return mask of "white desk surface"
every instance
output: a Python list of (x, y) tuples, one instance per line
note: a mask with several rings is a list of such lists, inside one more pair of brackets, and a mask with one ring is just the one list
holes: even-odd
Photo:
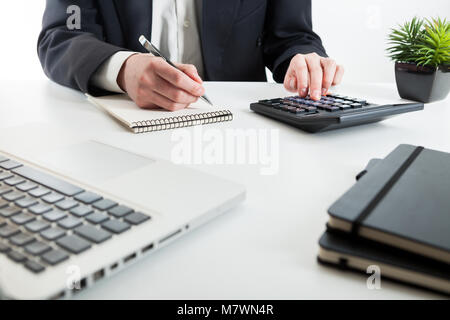
[[(371, 158), (385, 156), (399, 144), (407, 143), (450, 152), (450, 100), (428, 105), (424, 111), (399, 116), (380, 123), (312, 135), (255, 114), (249, 110), (249, 104), (263, 98), (272, 98), (288, 95), (280, 85), (263, 83), (206, 83), (208, 96), (218, 105), (228, 107), (234, 112), (235, 120), (231, 123), (216, 125), (221, 129), (279, 129), (279, 172), (275, 175), (261, 175), (258, 165), (191, 165), (196, 169), (239, 182), (247, 187), (247, 201), (242, 205), (111, 278), (76, 296), (81, 299), (348, 299), (392, 299), (441, 297), (431, 293), (382, 280), (382, 290), (367, 290), (365, 276), (323, 267), (317, 263), (318, 239), (324, 230), (327, 219), (327, 208), (355, 182), (355, 175), (360, 172)], [(0, 82), (0, 145), (14, 145), (12, 151), (21, 149), (24, 139), (38, 146), (42, 144), (51, 144), (52, 134), (45, 143), (33, 135), (23, 136), (12, 142), (10, 137), (17, 137), (24, 127), (51, 128), (63, 137), (100, 140), (125, 149), (170, 160), (173, 144), (171, 131), (134, 135), (88, 102), (82, 94), (46, 81)], [(337, 92), (368, 98), (380, 103), (384, 98), (399, 101), (394, 84), (343, 85)]]

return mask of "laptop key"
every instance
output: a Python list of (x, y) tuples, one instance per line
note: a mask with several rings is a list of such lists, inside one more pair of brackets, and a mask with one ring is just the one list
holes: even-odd
[(38, 183), (50, 189), (56, 190), (58, 192), (71, 197), (76, 195), (84, 191), (84, 190), (78, 187), (44, 172), (40, 171), (28, 166), (23, 166), (13, 170), (13, 172), (22, 176), (28, 179)]
[(110, 219), (109, 218), (106, 214), (98, 212), (96, 212), (91, 214), (86, 217), (86, 220), (94, 224), (98, 224), (106, 221)]
[(9, 207), (5, 207), (1, 209), (0, 210), (0, 216), (2, 216), (6, 218), (8, 218), (20, 213), (21, 211), (21, 209), (15, 206), (7, 206)]
[(9, 202), (0, 198), (0, 208), (2, 208), (9, 205)]
[(128, 207), (123, 205), (120, 205), (108, 210), (108, 213), (112, 215), (117, 218), (120, 218), (125, 216), (133, 212), (134, 210)]
[(38, 204), (37, 204), (28, 208), (28, 212), (29, 211), (36, 215), (40, 215), (48, 212), (53, 210), (52, 207), (49, 206), (45, 204), (40, 203)]
[(21, 177), (17, 176), (13, 176), (3, 181), (6, 184), (11, 186), (15, 186), (21, 183), (26, 182), (24, 181), (26, 180)]
[(24, 213), (19, 214), (12, 217), (11, 219), (15, 224), (19, 225), (23, 225), (32, 221), (35, 220), (35, 216), (29, 213), (24, 212)]
[(12, 176), (13, 178), (13, 174), (9, 173), (11, 172), (5, 171), (0, 171), (0, 181), (11, 178)]
[(44, 238), (50, 241), (53, 241), (62, 237), (66, 234), (66, 232), (60, 228), (52, 227), (53, 228), (48, 228), (40, 232), (40, 235)]
[(135, 212), (129, 215), (128, 215), (124, 218), (125, 222), (135, 225), (138, 225), (150, 219), (150, 216), (144, 214), (139, 212)]
[(39, 273), (44, 271), (45, 269), (45, 267), (38, 263), (34, 261), (30, 260), (28, 260), (25, 264), (25, 266), (26, 268), (34, 273)]
[(82, 224), (82, 220), (79, 219), (74, 217), (69, 216), (69, 217), (66, 218), (58, 222), (58, 226), (59, 226), (65, 229), (73, 229), (81, 225)]
[(115, 220), (110, 220), (102, 224), (102, 227), (107, 230), (116, 234), (119, 234), (124, 232), (129, 229), (130, 229), (130, 225), (128, 223), (117, 220), (113, 219)]
[(62, 210), (69, 210), (77, 206), (78, 206), (78, 202), (75, 201), (70, 199), (67, 199), (60, 201), (56, 203), (56, 207), (57, 207)]
[(111, 238), (112, 234), (106, 231), (95, 227), (91, 225), (84, 225), (75, 229), (75, 233), (84, 238), (90, 241), (98, 244), (103, 242)]
[(11, 249), (8, 245), (2, 242), (0, 242), (0, 253), (6, 253), (10, 251)]
[(14, 192), (9, 192), (3, 195), (3, 198), (6, 200), (11, 201), (15, 201), (24, 197), (25, 197), (25, 193), (18, 191), (12, 191)]
[(111, 200), (107, 199), (103, 199), (99, 201), (98, 201), (93, 204), (93, 207), (99, 210), (104, 211), (112, 208), (118, 205), (117, 204), (117, 203)]
[(83, 205), (75, 207), (71, 211), (70, 209), (70, 213), (78, 217), (83, 217), (91, 213), (93, 213), (93, 209), (91, 207)]
[(1, 185), (0, 188), (0, 196), (13, 191), (14, 190), (10, 187), (6, 185)]
[(26, 256), (21, 253), (14, 250), (12, 251), (11, 251), (7, 254), (8, 258), (9, 258), (15, 262), (20, 263), (22, 263), (26, 261), (27, 260)]
[(30, 243), (35, 241), (35, 238), (31, 235), (24, 233), (21, 232), (11, 237), (10, 240), (11, 243), (17, 246), (24, 246)]
[(55, 192), (51, 192), (53, 193), (48, 194), (43, 197), (42, 196), (42, 200), (50, 204), (53, 204), (64, 199), (64, 197), (62, 195)]
[(34, 189), (38, 187), (38, 185), (34, 183), (28, 181), (24, 183), (22, 183), (16, 186), (17, 189), (24, 192), (27, 192)]
[(75, 235), (71, 235), (63, 237), (57, 240), (56, 243), (64, 249), (68, 251), (73, 253), (78, 254), (90, 248), (91, 246), (90, 242), (87, 241)]
[(27, 208), (34, 205), (38, 203), (38, 201), (34, 198), (30, 196), (25, 196), (25, 197), (20, 199), (16, 201), (15, 202), (16, 205), (22, 208)]
[(2, 227), (6, 225), (7, 224), (5, 219), (1, 218), (0, 219), (0, 227)]
[(102, 197), (94, 193), (90, 192), (84, 192), (80, 194), (79, 194), (76, 196), (75, 197), (76, 200), (80, 201), (85, 204), (91, 204), (102, 199)]
[(51, 191), (49, 189), (41, 187), (36, 188), (28, 192), (31, 196), (38, 198), (39, 198), (50, 193)]
[(61, 220), (67, 216), (67, 214), (61, 211), (57, 210), (53, 210), (44, 214), (43, 213), (43, 218), (51, 222), (55, 222)]
[(69, 258), (69, 255), (63, 251), (58, 249), (54, 249), (42, 255), (42, 260), (47, 263), (51, 265), (55, 265), (60, 263), (63, 261), (64, 261)]
[(34, 243), (29, 244), (25, 247), (25, 251), (35, 256), (41, 255), (51, 250), (52, 248), (47, 244), (43, 242), (38, 241), (32, 242)]
[(10, 225), (7, 225), (0, 228), (0, 237), (7, 238), (8, 238), (14, 235), (19, 233), (20, 231), (18, 228)]
[(0, 162), (3, 162), (9, 160), (9, 159), (5, 157), (0, 155)]
[(23, 165), (13, 160), (8, 160), (0, 163), (0, 167), (7, 170), (10, 170), (21, 167)]
[(36, 220), (26, 224), (25, 227), (28, 231), (33, 232), (39, 232), (48, 228), (52, 225), (51, 224), (43, 220)]

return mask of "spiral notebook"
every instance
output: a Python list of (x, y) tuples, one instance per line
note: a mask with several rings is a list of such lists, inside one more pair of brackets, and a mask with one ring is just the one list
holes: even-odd
[(142, 133), (155, 131), (168, 130), (178, 128), (229, 121), (233, 120), (233, 114), (228, 110), (223, 110), (217, 109), (200, 100), (185, 109), (173, 112), (160, 109), (141, 109), (125, 94), (100, 97), (95, 97), (87, 95), (89, 101), (95, 105), (103, 109), (135, 133)]

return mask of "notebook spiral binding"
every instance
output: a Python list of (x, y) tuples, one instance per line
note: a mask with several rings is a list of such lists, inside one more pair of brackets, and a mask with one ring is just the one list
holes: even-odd
[(136, 133), (143, 133), (157, 131), (167, 130), (186, 127), (200, 125), (216, 123), (220, 122), (233, 121), (233, 114), (228, 110), (223, 111), (211, 112), (201, 114), (172, 117), (164, 119), (143, 121), (133, 122), (131, 128)]

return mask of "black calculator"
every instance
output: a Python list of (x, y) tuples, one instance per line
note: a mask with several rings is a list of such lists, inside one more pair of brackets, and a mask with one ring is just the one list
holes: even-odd
[(372, 103), (362, 99), (336, 94), (330, 94), (322, 97), (320, 101), (314, 101), (308, 96), (304, 98), (297, 96), (264, 100), (251, 104), (250, 109), (265, 116), (270, 117), (285, 123), (292, 125), (305, 131), (313, 133), (348, 127), (377, 122), (399, 114), (415, 111), (423, 110), (425, 104), (421, 103), (412, 103), (381, 105)]

